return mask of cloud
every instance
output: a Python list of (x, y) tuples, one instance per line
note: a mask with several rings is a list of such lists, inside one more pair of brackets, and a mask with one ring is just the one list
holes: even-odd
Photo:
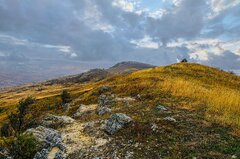
[[(155, 10), (148, 9), (139, 5), (140, 1), (138, 0), (74, 0), (61, 1), (57, 0), (44, 0), (40, 1), (34, 0), (0, 0), (0, 56), (14, 56), (19, 59), (23, 57), (29, 60), (34, 59), (50, 59), (59, 60), (66, 59), (74, 61), (105, 61), (138, 60), (145, 62), (151, 62), (158, 65), (173, 63), (179, 59), (184, 57), (189, 58), (196, 58), (200, 61), (210, 61), (207, 63), (217, 63), (209, 57), (215, 57), (215, 53), (218, 58), (225, 58), (228, 56), (238, 55), (239, 48), (226, 41), (240, 41), (240, 18), (240, 3), (236, 0), (232, 0), (227, 2), (223, 0), (182, 0), (162, 1), (162, 7)], [(221, 43), (221, 49), (216, 45)], [(238, 61), (234, 63), (236, 65)]]

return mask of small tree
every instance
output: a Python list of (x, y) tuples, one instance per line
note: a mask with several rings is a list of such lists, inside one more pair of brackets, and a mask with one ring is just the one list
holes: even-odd
[(20, 133), (26, 129), (26, 126), (29, 121), (26, 121), (25, 118), (28, 112), (28, 110), (29, 106), (33, 104), (35, 101), (36, 100), (32, 97), (27, 97), (26, 99), (22, 99), (19, 103), (18, 107), (18, 111), (16, 113), (12, 113), (8, 116), (9, 120), (9, 123), (13, 129), (16, 134)]
[(69, 103), (70, 101), (71, 103), (71, 98), (70, 94), (67, 90), (63, 90), (62, 95), (61, 93), (62, 105)]
[(10, 155), (15, 159), (28, 159), (33, 158), (35, 154), (36, 154), (39, 149), (39, 143), (36, 139), (32, 134), (24, 133), (22, 134), (20, 134), (15, 137), (11, 139), (5, 139), (4, 144), (5, 144), (4, 147), (8, 149), (9, 155)]

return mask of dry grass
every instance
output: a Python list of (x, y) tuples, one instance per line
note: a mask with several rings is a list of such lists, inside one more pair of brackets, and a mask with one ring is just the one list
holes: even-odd
[[(224, 125), (230, 125), (239, 129), (240, 127), (240, 77), (217, 69), (196, 64), (174, 64), (174, 65), (163, 67), (159, 67), (145, 70), (134, 73), (128, 76), (109, 79), (104, 83), (117, 86), (116, 93), (133, 95), (140, 94), (150, 94), (153, 98), (157, 98), (165, 94), (170, 94), (173, 96), (182, 97), (186, 97), (192, 99), (205, 106), (206, 110), (206, 117), (216, 122), (219, 122)], [(193, 104), (190, 102), (188, 104), (190, 108)]]
[[(50, 86), (42, 86), (43, 90), (39, 91), (34, 87), (25, 88), (25, 87), (18, 90), (14, 90), (0, 93), (0, 106), (4, 108), (8, 108), (8, 111), (13, 111), (19, 99), (32, 95), (47, 105), (49, 103), (44, 101), (45, 99), (54, 101), (63, 89), (68, 89), (74, 98), (81, 98), (81, 102), (85, 102), (88, 104), (92, 104), (96, 101), (96, 97), (92, 94), (95, 90), (104, 85), (109, 85), (114, 87), (113, 92), (121, 96), (133, 96), (139, 94), (143, 95), (146, 101), (152, 103), (162, 101), (164, 102), (164, 98), (169, 95), (173, 97), (180, 97), (178, 98), (186, 97), (191, 100), (185, 102), (188, 107), (196, 107), (196, 103), (199, 103), (199, 107), (205, 106), (206, 110), (206, 118), (220, 123), (226, 125), (230, 125), (239, 129), (240, 127), (240, 77), (217, 69), (196, 64), (183, 63), (179, 64), (176, 64), (164, 67), (160, 67), (139, 71), (129, 75), (121, 75), (109, 78), (100, 82), (83, 84), (71, 84), (71, 83), (63, 85), (58, 84)], [(6, 112), (0, 113), (0, 121), (6, 120)], [(174, 103), (174, 100), (168, 102)]]

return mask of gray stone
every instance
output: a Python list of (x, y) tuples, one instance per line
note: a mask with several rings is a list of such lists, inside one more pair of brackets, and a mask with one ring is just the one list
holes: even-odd
[(131, 122), (133, 120), (130, 117), (124, 114), (120, 113), (115, 113), (117, 114), (113, 114), (110, 118), (110, 119), (107, 120), (106, 126), (105, 128), (106, 132), (112, 135), (113, 134), (122, 128), (127, 124)]
[(58, 147), (63, 150), (65, 149), (63, 145), (62, 144), (63, 139), (62, 138), (61, 134), (56, 130), (50, 128), (46, 128), (42, 126), (38, 126), (40, 127), (29, 129), (25, 132), (31, 134), (42, 144), (41, 146), (46, 148), (53, 147)]
[(167, 111), (168, 110), (165, 106), (159, 105), (155, 108), (159, 111)]
[(111, 109), (107, 107), (99, 107), (97, 110), (97, 114), (99, 115), (103, 115), (107, 113), (110, 113), (111, 111)]
[(42, 124), (45, 127), (54, 128), (58, 128), (66, 125), (69, 124), (73, 123), (75, 120), (70, 117), (66, 116), (58, 116), (52, 115), (48, 115), (43, 119)]
[[(42, 147), (42, 150), (36, 153), (34, 159), (47, 159), (49, 155), (49, 154), (53, 148), (57, 148), (59, 151), (55, 153), (59, 153), (64, 154), (66, 148), (63, 144), (63, 139), (61, 134), (56, 130), (50, 128), (46, 128), (42, 126), (40, 126), (38, 127), (33, 129), (29, 129), (24, 133), (29, 133), (33, 135), (40, 143), (41, 144), (40, 147)], [(63, 154), (62, 156), (64, 156)], [(61, 159), (60, 157), (59, 159)]]
[(116, 97), (112, 94), (113, 95), (107, 95), (103, 94), (99, 96), (98, 102), (98, 106), (101, 107), (112, 107), (114, 105), (115, 101), (114, 98)]
[(47, 149), (43, 149), (39, 152), (37, 152), (33, 159), (48, 159), (49, 150)]
[(158, 130), (158, 126), (156, 124), (152, 124), (151, 128), (152, 130), (152, 131), (156, 132)]
[(0, 147), (0, 158), (7, 159), (13, 159), (13, 157), (11, 157), (7, 149)]
[(82, 110), (85, 105), (83, 105), (81, 104), (79, 108), (77, 110), (73, 116), (75, 118), (82, 116), (83, 113)]
[(61, 151), (57, 153), (56, 154), (54, 158), (55, 159), (65, 159), (66, 157), (65, 158), (66, 155)]
[(99, 92), (100, 94), (108, 92), (112, 90), (113, 89), (109, 86), (102, 86), (101, 88), (100, 86)]
[(164, 120), (172, 122), (177, 122), (177, 120), (175, 118), (171, 117), (165, 117)]

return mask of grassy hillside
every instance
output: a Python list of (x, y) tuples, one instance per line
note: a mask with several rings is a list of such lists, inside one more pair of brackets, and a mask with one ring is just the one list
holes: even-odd
[(217, 69), (197, 64), (183, 63), (179, 63), (168, 66), (152, 68), (136, 72), (129, 75), (122, 75), (111, 77), (102, 81), (83, 84), (71, 83), (47, 85), (24, 86), (2, 91), (0, 94), (0, 107), (1, 111), (0, 118), (1, 121), (5, 120), (7, 112), (12, 111), (19, 100), (30, 95), (37, 98), (39, 104), (33, 109), (39, 111), (47, 109), (46, 107), (51, 107), (58, 98), (60, 100), (59, 96), (62, 90), (65, 89), (69, 90), (74, 98), (80, 98), (79, 102), (83, 102), (87, 103), (96, 102), (98, 96), (93, 93), (102, 86), (113, 86), (112, 92), (120, 96), (135, 96), (139, 94), (142, 96), (142, 99), (153, 105), (159, 103), (189, 109), (205, 109), (206, 113), (205, 114), (206, 118), (220, 123), (224, 125), (230, 125), (236, 128), (240, 128), (240, 77)]
[[(112, 109), (112, 113), (122, 113), (126, 114), (132, 118), (134, 123), (117, 133), (111, 141), (103, 149), (105, 155), (116, 150), (119, 156), (127, 154), (129, 150), (133, 151), (136, 158), (159, 158), (160, 153), (161, 157), (180, 158), (191, 158), (196, 156), (202, 158), (228, 158), (234, 155), (240, 156), (240, 77), (236, 75), (213, 68), (197, 64), (185, 63), (179, 63), (172, 65), (147, 69), (130, 74), (118, 75), (96, 82), (81, 83), (67, 82), (63, 84), (56, 83), (48, 84), (44, 83), (13, 88), (1, 91), (0, 96), (0, 123), (3, 124), (7, 119), (7, 114), (15, 110), (19, 100), (28, 96), (33, 96), (38, 100), (30, 108), (28, 118), (35, 118), (38, 123), (47, 113), (72, 116), (82, 103), (91, 106), (91, 104), (96, 105), (103, 86), (111, 86), (111, 91), (106, 94), (114, 94), (118, 97), (138, 97), (138, 99), (129, 103), (117, 102)], [(100, 116), (93, 111), (82, 116), (77, 119), (77, 123), (85, 123), (98, 121), (102, 121), (109, 118), (111, 114), (108, 113)], [(60, 95), (63, 90), (68, 90), (72, 96), (71, 109), (66, 113), (61, 106), (61, 100)], [(168, 108), (168, 111), (162, 112), (156, 110), (156, 106), (160, 104)], [(169, 116), (174, 118), (178, 122), (174, 123), (165, 121), (164, 118)], [(160, 128), (155, 132), (152, 131), (152, 124)], [(80, 154), (76, 153), (71, 158), (75, 159)]]

